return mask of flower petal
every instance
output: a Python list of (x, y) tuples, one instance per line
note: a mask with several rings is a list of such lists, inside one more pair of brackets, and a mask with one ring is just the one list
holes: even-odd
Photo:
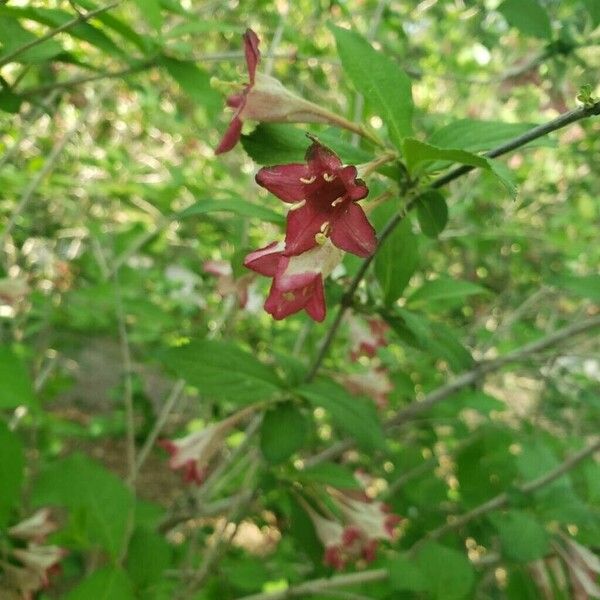
[(308, 165), (293, 163), (291, 164), (274, 166), (261, 168), (257, 174), (255, 179), (258, 184), (285, 202), (298, 202), (306, 198), (305, 183), (301, 179), (308, 181), (309, 175)]
[(260, 61), (260, 56), (259, 45), (260, 41), (256, 33), (252, 29), (248, 28), (243, 36), (244, 40), (244, 47), (246, 62), (248, 70), (250, 83), (253, 84), (255, 79), (255, 75), (257, 67)]
[[(270, 277), (274, 277), (277, 273), (279, 264), (282, 258), (282, 253), (284, 246), (284, 242), (272, 242), (266, 246), (247, 255), (244, 260), (244, 265), (248, 268), (260, 274)], [(284, 269), (286, 265), (281, 265), (281, 268)], [(287, 263), (289, 259), (285, 258), (285, 263)]]
[(215, 151), (215, 154), (221, 154), (229, 151), (236, 145), (239, 140), (241, 135), (242, 123), (241, 119), (236, 114), (233, 118), (218, 147)]
[(306, 160), (311, 170), (311, 173), (315, 175), (322, 175), (323, 173), (327, 173), (331, 174), (339, 169), (342, 164), (338, 156), (330, 149), (315, 141), (308, 149), (306, 155)]
[(288, 213), (287, 219), (286, 238), (285, 237), (286, 245), (284, 253), (287, 256), (297, 256), (317, 245), (315, 237), (321, 230), (322, 225), (329, 219), (329, 213), (318, 209), (320, 208), (312, 204), (307, 204), (302, 207)]
[(338, 213), (332, 223), (331, 235), (331, 239), (334, 245), (341, 249), (361, 257), (366, 257), (371, 255), (375, 250), (377, 245), (377, 241), (374, 229), (368, 220), (363, 210), (359, 205), (352, 203), (348, 203), (343, 210)]
[(326, 315), (326, 307), (323, 284), (322, 278), (319, 275), (318, 281), (314, 284), (312, 293), (305, 307), (305, 310), (312, 319), (318, 322), (322, 322)]
[(348, 198), (353, 201), (361, 200), (368, 195), (369, 191), (365, 183), (361, 179), (357, 179), (357, 170), (355, 166), (346, 166), (339, 170), (337, 174), (345, 186)]

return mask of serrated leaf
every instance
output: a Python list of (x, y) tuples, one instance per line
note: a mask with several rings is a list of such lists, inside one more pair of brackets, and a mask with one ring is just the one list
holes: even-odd
[(513, 510), (502, 513), (490, 514), (489, 519), (497, 530), (502, 547), (503, 554), (509, 558), (516, 561), (526, 563), (543, 557), (548, 550), (549, 542), (549, 537), (544, 527), (532, 516), (522, 511)]
[(355, 32), (329, 25), (335, 37), (338, 51), (344, 71), (352, 81), (356, 90), (364, 96), (366, 101), (379, 115), (387, 126), (390, 138), (396, 147), (401, 149), (403, 139), (412, 133), (412, 121), (413, 105), (410, 79), (398, 64), (385, 55), (375, 50), (368, 41)]
[(414, 305), (420, 303), (463, 299), (473, 295), (490, 294), (489, 290), (477, 284), (468, 281), (458, 280), (454, 280), (444, 277), (440, 277), (437, 279), (426, 282), (408, 297), (407, 302)]
[[(253, 160), (261, 165), (272, 165), (299, 162), (304, 162), (307, 149), (311, 142), (306, 136), (306, 129), (290, 125), (282, 124), (260, 123), (251, 134), (241, 136), (243, 148)], [(325, 130), (317, 135), (318, 139), (337, 153), (345, 164), (350, 164), (366, 163), (374, 158), (372, 154), (341, 139), (338, 131)]]
[(52, 505), (68, 508), (72, 527), (78, 526), (82, 529), (77, 532), (77, 538), (83, 540), (85, 546), (101, 546), (114, 558), (119, 555), (127, 538), (129, 520), (134, 502), (131, 492), (119, 478), (99, 464), (80, 454), (75, 454), (50, 464), (40, 474), (35, 483), (32, 496), (36, 506)]
[(21, 359), (12, 351), (10, 347), (0, 345), (0, 409), (5, 409), (14, 408), (20, 405), (30, 406), (35, 403), (35, 398), (31, 381), (25, 365)]
[(281, 215), (265, 207), (246, 200), (236, 199), (225, 199), (223, 200), (204, 200), (196, 202), (182, 211), (176, 214), (173, 218), (177, 220), (183, 220), (195, 216), (215, 212), (231, 212), (244, 217), (254, 217), (266, 222), (282, 225), (285, 223), (285, 218)]
[(419, 551), (417, 555), (417, 563), (426, 580), (428, 589), (436, 600), (459, 600), (469, 596), (475, 580), (473, 567), (465, 554), (454, 549), (446, 547), (434, 542), (427, 542)]
[(87, 576), (85, 580), (69, 593), (65, 596), (65, 600), (135, 600), (135, 596), (132, 583), (127, 574), (121, 569), (114, 567), (105, 567)]
[(251, 354), (230, 342), (211, 340), (199, 340), (182, 347), (169, 349), (162, 352), (160, 357), (164, 365), (178, 377), (182, 378), (195, 387), (204, 395), (212, 398), (228, 400), (240, 404), (245, 404), (268, 399), (280, 390), (280, 382), (274, 370), (263, 364)]
[(0, 530), (4, 529), (7, 524), (12, 509), (19, 503), (24, 474), (25, 460), (22, 444), (18, 437), (0, 420), (0, 525)]
[(419, 224), (423, 233), (428, 237), (435, 238), (444, 230), (448, 221), (448, 207), (444, 197), (438, 190), (430, 190), (419, 196), (417, 200), (417, 213)]
[(375, 449), (384, 447), (384, 436), (380, 421), (374, 404), (369, 400), (349, 394), (341, 385), (329, 379), (320, 378), (312, 383), (301, 386), (296, 392), (316, 407), (322, 407), (328, 412), (332, 420), (337, 427), (355, 439), (358, 444), (365, 449)]
[(292, 403), (277, 404), (273, 409), (266, 412), (261, 425), (260, 436), (260, 447), (263, 455), (270, 464), (278, 464), (287, 460), (297, 451), (301, 449), (307, 437), (310, 425), (306, 416)]
[(504, 0), (498, 9), (506, 19), (509, 24), (517, 29), (525, 35), (545, 39), (552, 39), (552, 29), (550, 19), (546, 11), (537, 0)]

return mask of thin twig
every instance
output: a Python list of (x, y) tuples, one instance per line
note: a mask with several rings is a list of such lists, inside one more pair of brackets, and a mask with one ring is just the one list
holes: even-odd
[[(342, 321), (343, 315), (352, 303), (354, 294), (382, 245), (400, 223), (417, 204), (417, 197), (412, 197), (403, 209), (388, 221), (379, 236), (378, 245), (374, 253), (365, 259), (352, 281), (338, 308), (337, 312), (313, 363), (306, 376), (306, 381), (312, 381), (316, 375), (328, 353)], [(547, 123), (535, 127), (523, 134), (497, 147), (484, 155), (489, 158), (493, 158), (503, 155), (523, 146), (532, 141), (581, 120), (600, 114), (600, 101), (590, 106), (585, 106), (565, 113)], [(442, 187), (475, 169), (476, 167), (465, 165), (452, 170), (433, 181), (429, 187), (436, 189)]]
[(107, 5), (85, 13), (78, 13), (78, 16), (49, 31), (44, 35), (29, 42), (17, 48), (0, 59), (0, 68), (14, 60), (18, 56), (24, 52), (34, 47), (47, 41), (60, 33), (88, 20), (117, 6), (121, 0), (117, 0)]

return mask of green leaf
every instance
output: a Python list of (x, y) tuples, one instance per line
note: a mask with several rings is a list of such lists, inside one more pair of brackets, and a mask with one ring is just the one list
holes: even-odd
[(9, 346), (0, 346), (0, 409), (10, 409), (22, 405), (30, 406), (35, 404), (35, 398), (30, 378), (25, 365), (21, 359), (13, 352)]
[(584, 298), (588, 298), (596, 302), (600, 302), (600, 275), (576, 276), (564, 274), (551, 279), (550, 283), (555, 286), (563, 289), (576, 295)]
[(195, 203), (174, 216), (174, 220), (183, 220), (198, 215), (214, 212), (231, 212), (244, 217), (254, 217), (266, 222), (282, 225), (285, 223), (285, 218), (281, 215), (265, 207), (246, 200), (236, 199), (226, 199), (224, 200), (202, 200)]
[(161, 12), (161, 6), (159, 0), (135, 0), (141, 13), (145, 19), (155, 30), (160, 31), (163, 24), (163, 18)]
[(432, 302), (452, 300), (462, 300), (473, 295), (490, 294), (489, 290), (479, 285), (468, 281), (454, 280), (444, 277), (440, 277), (434, 280), (425, 282), (424, 284), (409, 296), (407, 302), (414, 305), (426, 302)]
[[(489, 150), (512, 139), (524, 133), (536, 125), (529, 123), (508, 123), (496, 121), (487, 121), (468, 119), (454, 121), (434, 132), (426, 141), (430, 144), (442, 148), (456, 148), (472, 152), (480, 152)], [(527, 146), (556, 146), (555, 142), (546, 136), (530, 142)]]
[(337, 427), (355, 439), (360, 446), (365, 449), (375, 449), (384, 447), (384, 435), (375, 406), (372, 401), (349, 394), (341, 385), (329, 379), (321, 378), (312, 383), (301, 386), (296, 392), (316, 407), (322, 407), (328, 412), (332, 420)]
[(596, 0), (580, 0), (586, 9), (589, 14), (594, 28), (598, 27), (600, 24), (600, 3)]
[(513, 510), (502, 513), (495, 513), (488, 517), (498, 532), (504, 555), (515, 561), (526, 563), (543, 557), (548, 550), (549, 542), (549, 537), (544, 527), (532, 516), (522, 511)]
[[(0, 55), (0, 61), (3, 61), (6, 56), (34, 41), (38, 39), (38, 37), (21, 26), (17, 20), (5, 17), (0, 19), (0, 39), (2, 42), (2, 55)], [(28, 63), (38, 63), (46, 61), (56, 56), (64, 51), (63, 47), (53, 39), (49, 39), (21, 52), (17, 56), (9, 62)]]
[(419, 224), (423, 233), (429, 237), (436, 238), (442, 232), (446, 225), (448, 220), (448, 207), (444, 197), (438, 190), (430, 190), (419, 196), (417, 200), (417, 213)]
[(326, 484), (342, 489), (362, 489), (353, 472), (344, 466), (334, 463), (325, 462), (302, 470), (297, 471), (296, 476), (298, 480)]
[[(306, 129), (284, 124), (260, 123), (251, 134), (243, 135), (241, 139), (244, 149), (253, 160), (261, 165), (270, 165), (300, 162), (304, 162), (307, 149), (311, 142), (306, 136)], [(346, 164), (356, 164), (368, 162), (374, 158), (372, 154), (345, 141), (341, 138), (338, 130), (328, 130), (321, 132), (317, 136), (322, 143), (335, 151)]]
[(37, 506), (52, 505), (66, 507), (69, 512), (71, 527), (78, 528), (77, 539), (82, 539), (86, 546), (99, 546), (107, 550), (113, 558), (119, 555), (127, 538), (129, 520), (134, 503), (134, 498), (121, 479), (97, 463), (80, 454), (75, 454), (51, 464), (41, 472), (35, 484), (33, 492), (33, 501)]
[(172, 552), (171, 547), (164, 537), (147, 528), (137, 528), (132, 537), (128, 548), (126, 569), (136, 587), (145, 588), (160, 581), (164, 572), (170, 565)]
[(490, 172), (496, 176), (498, 180), (507, 190), (514, 199), (516, 195), (516, 187), (510, 171), (504, 164), (459, 148), (441, 148), (428, 143), (422, 142), (414, 138), (405, 138), (403, 145), (404, 155), (408, 169), (416, 175), (431, 169), (426, 168), (428, 164), (437, 168), (441, 167), (438, 161), (448, 161), (476, 167)]
[(410, 79), (398, 64), (385, 55), (375, 50), (370, 43), (357, 33), (331, 25), (329, 26), (335, 37), (338, 51), (344, 71), (352, 81), (356, 90), (364, 96), (366, 101), (379, 115), (387, 126), (390, 138), (397, 148), (401, 149), (403, 139), (412, 133), (412, 121), (413, 105)]
[(160, 357), (165, 366), (177, 376), (182, 378), (195, 387), (204, 395), (217, 399), (229, 400), (239, 404), (245, 404), (268, 399), (280, 390), (280, 382), (274, 370), (264, 365), (254, 356), (232, 343), (213, 340), (199, 340), (182, 347), (169, 349), (161, 353)]
[(468, 597), (472, 589), (475, 580), (473, 567), (464, 553), (451, 548), (446, 547), (434, 542), (428, 542), (419, 551), (417, 555), (417, 562), (423, 574), (429, 590), (436, 600), (458, 600)]
[(0, 512), (0, 530), (4, 529), (8, 522), (10, 514), (14, 506), (18, 505), (21, 495), (21, 487), (23, 482), (25, 462), (24, 454), (22, 445), (18, 437), (12, 432), (7, 427), (4, 423), (0, 421)]
[(408, 553), (404, 553), (389, 560), (387, 564), (390, 584), (395, 591), (407, 591), (422, 592), (428, 590), (428, 583), (423, 572), (415, 559), (411, 557)]
[(105, 567), (91, 574), (80, 584), (68, 594), (64, 598), (68, 600), (135, 600), (135, 596), (132, 583), (127, 574), (121, 569), (110, 567)]
[(0, 110), (13, 114), (17, 114), (20, 110), (23, 98), (7, 89), (3, 88), (5, 89), (0, 90)]
[(292, 403), (283, 403), (277, 405), (272, 409), (266, 412), (261, 426), (260, 439), (260, 445), (262, 453), (266, 460), (272, 464), (278, 464), (284, 462), (303, 446), (307, 437), (309, 429), (309, 423), (306, 416)]
[(181, 61), (170, 57), (163, 56), (160, 60), (160, 64), (165, 67), (170, 76), (175, 80), (182, 89), (197, 105), (205, 107), (210, 117), (213, 116), (221, 110), (222, 103), (220, 94), (213, 89), (210, 84), (210, 78), (207, 72), (201, 69), (192, 62)]
[(401, 297), (411, 277), (417, 268), (419, 260), (418, 240), (412, 231), (410, 218), (405, 218), (382, 244), (375, 258), (374, 271), (383, 293), (386, 304), (391, 304)]
[(525, 35), (545, 39), (552, 39), (552, 29), (550, 19), (546, 11), (537, 0), (506, 0), (498, 7), (498, 11), (502, 13), (510, 25), (514, 27)]

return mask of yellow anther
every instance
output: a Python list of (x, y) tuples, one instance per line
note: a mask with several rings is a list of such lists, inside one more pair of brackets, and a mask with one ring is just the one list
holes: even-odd
[(344, 201), (344, 197), (337, 197), (331, 204), (331, 206), (334, 207), (338, 205)]
[(320, 232), (316, 234), (315, 235), (315, 240), (317, 244), (321, 246), (325, 244), (327, 240), (327, 236)]
[(296, 203), (295, 203), (291, 206), (289, 210), (291, 211), (296, 210), (302, 207), (306, 204), (306, 199), (304, 199), (300, 201)]
[(328, 221), (324, 221), (320, 228), (320, 230), (321, 232), (326, 235), (328, 234), (330, 228), (330, 224)]
[(331, 174), (325, 173), (323, 173), (323, 179), (327, 182), (333, 182), (336, 177), (336, 176)]
[(290, 302), (294, 300), (295, 298), (295, 294), (292, 292), (286, 292), (283, 294), (283, 298), (287, 301)]
[(301, 183), (305, 184), (309, 184), (313, 183), (316, 179), (316, 175), (315, 177), (314, 175), (307, 179), (302, 177), (299, 178), (299, 179)]

